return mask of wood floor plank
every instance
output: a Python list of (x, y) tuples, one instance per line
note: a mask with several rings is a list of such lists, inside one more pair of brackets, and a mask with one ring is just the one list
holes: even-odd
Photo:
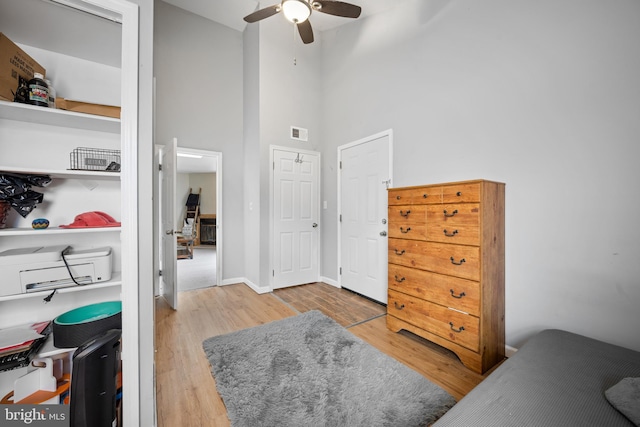
[(466, 394), (482, 380), (484, 376), (471, 371), (462, 364), (454, 353), (413, 334), (404, 332), (396, 333), (386, 329), (386, 317), (381, 317), (347, 329), (352, 333), (385, 353), (418, 372), (447, 391), (458, 400)]
[(346, 327), (381, 315), (387, 312), (385, 306), (367, 299), (347, 290), (338, 288), (321, 282), (274, 290), (274, 294), (301, 313), (313, 310), (317, 310), (332, 318), (338, 323)]
[(156, 374), (157, 427), (191, 426), (224, 427), (230, 426), (224, 403), (217, 392), (215, 382), (202, 347), (202, 341), (209, 337), (224, 334), (278, 320), (311, 310), (319, 310), (370, 344), (420, 373), (449, 392), (459, 400), (488, 375), (480, 375), (466, 369), (452, 352), (407, 332), (393, 333), (386, 328), (386, 307), (346, 290), (322, 283), (316, 283), (288, 288), (279, 289), (272, 293), (258, 294), (244, 284), (239, 284), (180, 292), (177, 311), (172, 310), (161, 297), (156, 300), (155, 358)]

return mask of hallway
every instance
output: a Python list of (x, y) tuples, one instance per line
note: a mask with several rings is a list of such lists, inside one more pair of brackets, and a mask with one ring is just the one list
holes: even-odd
[(178, 259), (177, 264), (177, 283), (179, 292), (216, 286), (216, 246), (204, 245), (198, 245), (193, 248), (193, 259)]

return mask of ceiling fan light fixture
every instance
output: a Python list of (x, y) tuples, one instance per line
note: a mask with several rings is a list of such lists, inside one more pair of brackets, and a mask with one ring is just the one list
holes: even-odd
[(307, 2), (302, 0), (283, 0), (281, 6), (285, 17), (290, 21), (297, 24), (301, 23), (307, 20), (311, 13), (311, 8)]

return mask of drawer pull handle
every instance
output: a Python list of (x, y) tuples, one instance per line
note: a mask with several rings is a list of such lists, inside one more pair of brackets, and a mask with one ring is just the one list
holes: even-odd
[(451, 217), (455, 216), (458, 212), (457, 208), (456, 210), (455, 210), (450, 214), (448, 213), (446, 209), (444, 211), (444, 216), (447, 217)]
[(458, 231), (457, 229), (452, 232), (453, 233), (448, 233), (446, 229), (444, 229), (444, 235), (448, 237), (454, 237), (457, 233), (458, 235)]
[(424, 195), (423, 193), (423, 197), (425, 200), (428, 196), (429, 195), (425, 193)]
[(396, 301), (394, 301), (394, 305), (396, 309), (401, 310), (406, 306), (403, 304), (398, 304), (398, 302)]
[(461, 265), (465, 262), (467, 261), (463, 258), (458, 262), (455, 262), (454, 258), (452, 257), (450, 257), (450, 260), (452, 264), (457, 265)]
[(454, 326), (452, 322), (449, 322), (450, 328), (453, 331), (457, 333), (459, 333), (465, 330), (464, 326), (461, 326), (457, 329), (454, 328)]
[(401, 233), (405, 233), (404, 234), (408, 233), (411, 229), (409, 226), (406, 230), (404, 229), (402, 228), (404, 227), (400, 227), (400, 229)]
[(460, 293), (459, 295), (455, 295), (455, 293), (453, 289), (450, 289), (451, 296), (455, 298), (460, 299), (465, 296), (466, 296), (465, 292)]
[(401, 199), (401, 196), (397, 195), (399, 196), (396, 196), (396, 199), (399, 200)]
[(405, 250), (398, 251), (397, 249), (394, 249), (396, 255), (400, 256), (404, 254), (405, 252)]
[(459, 191), (455, 194), (458, 196), (461, 196), (462, 194), (463, 193)]
[(399, 214), (403, 217), (408, 217), (411, 211), (409, 210), (408, 210), (405, 212), (404, 213), (401, 209), (399, 212)]
[(405, 281), (405, 277), (398, 278), (398, 277), (396, 274), (394, 277), (396, 282), (401, 283), (404, 281)]

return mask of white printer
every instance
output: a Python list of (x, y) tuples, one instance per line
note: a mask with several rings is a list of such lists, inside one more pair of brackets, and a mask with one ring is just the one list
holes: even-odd
[(106, 247), (83, 250), (74, 250), (65, 244), (60, 246), (38, 247), (12, 249), (0, 252), (0, 296), (5, 296), (80, 285), (102, 282), (110, 280), (112, 272), (112, 251), (110, 247)]

